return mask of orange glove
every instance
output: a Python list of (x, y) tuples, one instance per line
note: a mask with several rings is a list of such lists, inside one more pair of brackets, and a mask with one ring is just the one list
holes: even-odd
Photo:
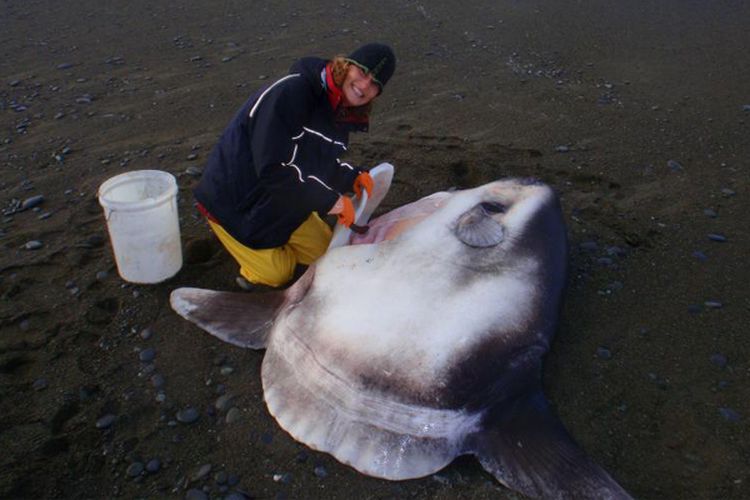
[(333, 207), (328, 213), (330, 214), (337, 215), (338, 219), (338, 223), (346, 227), (350, 227), (354, 223), (355, 215), (354, 205), (350, 197), (341, 194)]
[(372, 197), (372, 190), (374, 185), (374, 181), (368, 172), (361, 172), (356, 178), (354, 182), (353, 187), (354, 191), (358, 197), (361, 197), (362, 189), (363, 188), (367, 191), (368, 196)]

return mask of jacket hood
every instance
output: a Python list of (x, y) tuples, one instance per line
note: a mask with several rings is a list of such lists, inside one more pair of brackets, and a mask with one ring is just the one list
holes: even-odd
[(290, 68), (289, 73), (299, 73), (309, 81), (314, 89), (321, 93), (324, 91), (321, 79), (321, 72), (327, 63), (328, 61), (324, 59), (316, 57), (303, 57), (295, 62)]

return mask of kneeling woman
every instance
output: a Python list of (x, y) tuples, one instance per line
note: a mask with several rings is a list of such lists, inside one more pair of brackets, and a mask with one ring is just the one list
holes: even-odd
[(279, 287), (291, 281), (297, 264), (309, 265), (326, 251), (333, 232), (318, 214), (336, 214), (339, 222), (347, 227), (354, 222), (354, 208), (346, 193), (372, 189), (372, 180), (368, 173), (341, 160), (348, 144), (350, 131), (367, 131), (372, 101), (379, 95), (395, 70), (395, 55), (388, 45), (373, 43), (360, 47), (347, 57), (336, 57), (332, 61), (311, 57), (301, 59), (293, 65), (288, 75), (260, 90), (248, 99), (227, 127), (211, 154), (199, 184), (194, 191), (198, 208), (207, 218), (212, 230), (240, 266), (239, 285), (247, 290), (257, 285)]

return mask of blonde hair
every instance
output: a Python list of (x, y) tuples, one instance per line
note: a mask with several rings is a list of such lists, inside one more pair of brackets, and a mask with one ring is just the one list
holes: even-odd
[[(331, 62), (331, 75), (334, 83), (337, 87), (341, 88), (346, 78), (349, 68), (353, 63), (351, 62), (343, 56), (339, 55), (334, 57)], [(349, 113), (356, 116), (369, 118), (373, 107), (373, 100), (364, 105), (349, 108)]]

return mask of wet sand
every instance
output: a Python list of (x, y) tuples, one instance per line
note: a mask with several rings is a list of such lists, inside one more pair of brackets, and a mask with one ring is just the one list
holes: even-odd
[[(304, 55), (331, 56), (375, 39), (392, 43), (399, 59), (397, 71), (378, 103), (371, 133), (352, 137), (351, 162), (370, 166), (386, 160), (396, 165), (396, 180), (383, 208), (392, 208), (439, 190), (474, 186), (505, 176), (536, 176), (555, 187), (561, 197), (571, 244), (570, 279), (557, 337), (544, 365), (545, 390), (559, 416), (586, 451), (637, 498), (746, 498), (750, 496), (748, 292), (750, 113), (750, 6), (737, 2), (569, 2), (473, 2), (458, 10), (452, 2), (389, 1), (366, 7), (326, 1), (317, 3), (173, 2), (135, 0), (121, 5), (108, 2), (5, 2), (0, 8), (0, 146), (2, 222), (0, 232), (0, 440), (0, 498), (184, 497), (188, 490), (206, 488), (214, 498), (241, 491), (254, 498), (514, 498), (472, 459), (462, 458), (438, 474), (420, 480), (391, 482), (368, 478), (292, 440), (276, 425), (263, 404), (259, 373), (262, 354), (222, 344), (176, 316), (168, 305), (169, 292), (180, 285), (233, 290), (236, 269), (193, 208), (190, 190), (218, 135), (250, 91), (286, 73), (293, 60)], [(185, 265), (177, 277), (157, 286), (129, 286), (118, 277), (96, 192), (100, 183), (117, 173), (144, 168), (164, 169), (178, 176)], [(232, 395), (242, 418), (231, 425), (214, 405), (222, 390)], [(157, 458), (159, 471), (132, 475), (132, 465)], [(194, 424), (175, 422), (177, 412), (188, 407), (199, 410)], [(19, 212), (20, 203), (39, 194), (45, 198), (38, 207)], [(105, 414), (117, 417), (105, 430), (95, 424)], [(138, 355), (152, 347), (154, 362), (142, 363)]]

